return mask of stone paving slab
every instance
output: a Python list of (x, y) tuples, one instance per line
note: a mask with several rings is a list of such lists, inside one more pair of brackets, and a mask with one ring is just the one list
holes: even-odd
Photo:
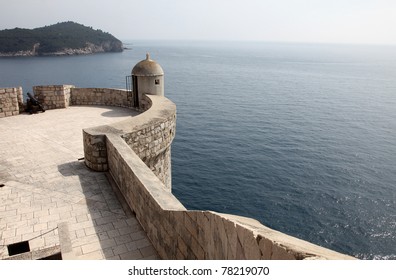
[(124, 210), (104, 173), (94, 172), (88, 169), (80, 159), (83, 155), (82, 129), (115, 122), (130, 118), (133, 111), (125, 108), (84, 106), (74, 106), (66, 109), (52, 110), (33, 115), (26, 114), (0, 119), (0, 184), (4, 185), (0, 190), (0, 259), (8, 258), (7, 245), (28, 240), (31, 251), (44, 249), (60, 245), (58, 227), (59, 223), (66, 223), (72, 248), (72, 255), (77, 259), (159, 259), (158, 255), (135, 217), (128, 211)]

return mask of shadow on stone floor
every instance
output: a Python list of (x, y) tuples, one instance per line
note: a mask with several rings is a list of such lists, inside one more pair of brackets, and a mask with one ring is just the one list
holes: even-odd
[(75, 255), (80, 258), (85, 259), (158, 259), (158, 256), (147, 236), (132, 212), (123, 200), (122, 196), (117, 195), (110, 183), (106, 173), (92, 171), (87, 168), (83, 161), (73, 161), (58, 166), (59, 172), (67, 178), (77, 178), (79, 183), (69, 189), (69, 195), (81, 197), (72, 205), (73, 211), (69, 226), (70, 238)]

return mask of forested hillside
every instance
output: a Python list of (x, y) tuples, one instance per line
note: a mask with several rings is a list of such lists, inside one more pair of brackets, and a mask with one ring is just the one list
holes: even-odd
[(123, 50), (121, 41), (116, 38), (111, 34), (76, 23), (72, 22), (64, 22), (48, 26), (32, 29), (21, 29), (23, 28), (8, 29), (0, 31), (0, 53), (15, 53), (27, 51), (32, 53), (32, 55), (43, 55), (61, 52), (67, 49), (71, 50), (84, 49), (92, 50), (92, 52), (118, 52)]

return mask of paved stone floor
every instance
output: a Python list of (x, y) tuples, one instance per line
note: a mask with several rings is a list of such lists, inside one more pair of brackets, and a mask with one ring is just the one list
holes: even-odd
[(132, 110), (112, 107), (74, 106), (67, 109), (52, 110), (32, 115), (25, 114), (0, 119), (0, 187), (0, 238), (0, 260), (8, 257), (7, 245), (23, 241), (29, 241), (31, 251), (59, 245), (58, 224), (67, 222), (73, 254), (76, 259), (158, 259), (158, 256), (140, 225), (132, 213), (123, 210), (104, 173), (90, 171), (80, 159), (83, 155), (82, 128), (106, 124), (130, 118)]

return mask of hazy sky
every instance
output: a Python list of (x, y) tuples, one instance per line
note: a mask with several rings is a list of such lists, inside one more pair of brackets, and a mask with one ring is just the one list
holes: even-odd
[(309, 42), (389, 44), (396, 44), (396, 0), (390, 0), (139, 0), (0, 0), (0, 29), (19, 27), (34, 28), (69, 20), (109, 32), (121, 40), (132, 39), (206, 40), (243, 40), (266, 41)]

